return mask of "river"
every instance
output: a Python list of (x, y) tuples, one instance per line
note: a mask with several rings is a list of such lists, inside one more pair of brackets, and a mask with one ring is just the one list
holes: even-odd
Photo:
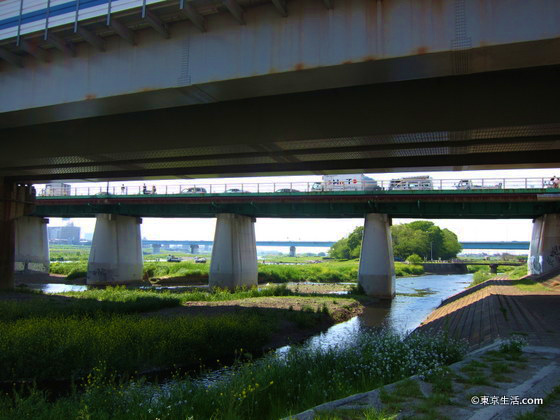
[[(413, 330), (436, 308), (440, 305), (441, 301), (465, 289), (472, 281), (472, 274), (463, 274), (459, 275), (427, 275), (415, 277), (405, 277), (396, 279), (396, 296), (393, 300), (366, 307), (362, 314), (347, 321), (334, 325), (325, 332), (308, 339), (305, 345), (313, 347), (326, 347), (337, 345), (351, 344), (359, 335), (363, 331), (369, 329), (387, 328), (397, 333), (404, 334)], [(281, 353), (287, 350), (290, 346), (286, 346), (277, 350)]]

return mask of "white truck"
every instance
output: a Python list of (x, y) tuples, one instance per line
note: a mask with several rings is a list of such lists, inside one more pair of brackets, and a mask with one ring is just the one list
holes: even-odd
[(342, 174), (340, 175), (324, 175), (322, 178), (322, 182), (317, 182), (313, 184), (312, 191), (318, 192), (319, 191), (374, 191), (382, 189), (375, 180), (362, 174)]
[(493, 185), (475, 185), (473, 181), (468, 179), (464, 179), (462, 180), (461, 180), (455, 185), (456, 189), (461, 190), (482, 189), (502, 189), (502, 183), (500, 183)]
[(41, 195), (46, 196), (67, 196), (71, 195), (71, 185), (62, 183), (49, 183), (45, 185), (45, 188), (41, 191)]
[(433, 190), (433, 179), (429, 176), (419, 176), (417, 177), (409, 177), (397, 179), (393, 179), (390, 181), (389, 190)]

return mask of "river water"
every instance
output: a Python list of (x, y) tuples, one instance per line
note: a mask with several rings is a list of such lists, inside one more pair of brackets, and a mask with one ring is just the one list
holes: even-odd
[[(340, 344), (346, 341), (351, 341), (365, 329), (378, 328), (387, 328), (402, 334), (413, 330), (446, 298), (465, 289), (472, 282), (472, 274), (464, 274), (460, 275), (426, 275), (415, 277), (404, 277), (396, 279), (396, 297), (391, 301), (382, 302), (365, 308), (363, 313), (345, 322), (334, 325), (328, 330), (308, 340), (308, 344), (312, 346), (329, 346), (337, 343)], [(86, 290), (86, 286), (62, 284), (34, 284), (30, 287), (39, 289), (47, 293), (61, 293), (69, 291), (79, 291)]]
[[(350, 344), (364, 331), (370, 329), (386, 328), (400, 334), (405, 334), (415, 329), (436, 308), (440, 305), (441, 301), (465, 289), (472, 282), (472, 273), (462, 275), (427, 275), (415, 277), (405, 277), (396, 279), (396, 296), (392, 301), (382, 302), (365, 308), (363, 313), (345, 322), (334, 325), (325, 332), (311, 338), (304, 344), (313, 347), (322, 347), (326, 348), (336, 345)], [(279, 354), (288, 350), (289, 345), (278, 349)]]

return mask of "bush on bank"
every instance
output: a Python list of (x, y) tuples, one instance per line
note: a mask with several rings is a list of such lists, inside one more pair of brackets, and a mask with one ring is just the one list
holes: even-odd
[(441, 366), (460, 360), (465, 353), (465, 346), (443, 334), (434, 337), (414, 334), (406, 339), (386, 332), (367, 332), (350, 345), (327, 348), (296, 347), (281, 355), (271, 354), (254, 362), (239, 365), (211, 384), (185, 378), (161, 386), (135, 382), (120, 385), (106, 380), (100, 375), (93, 376), (85, 391), (51, 402), (39, 392), (19, 398), (0, 397), (0, 420), (16, 418), (23, 420), (52, 420), (62, 418), (107, 420), (160, 419), (265, 420), (282, 418), (322, 403), (367, 390), (419, 373), (427, 374)]

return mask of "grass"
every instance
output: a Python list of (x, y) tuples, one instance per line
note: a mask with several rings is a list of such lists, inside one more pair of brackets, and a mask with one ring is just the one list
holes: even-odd
[[(258, 278), (260, 283), (313, 282), (329, 283), (338, 282), (357, 282), (359, 260), (341, 261), (326, 260), (320, 263), (312, 264), (285, 265), (263, 264), (258, 265)], [(198, 264), (191, 261), (184, 261), (177, 263), (171, 263), (160, 261), (153, 261), (147, 260), (144, 264), (144, 275), (149, 278), (187, 277), (189, 281), (207, 283), (209, 274), (210, 264)], [(52, 274), (66, 275), (70, 279), (86, 276), (87, 270), (87, 260), (63, 263), (51, 263), (50, 270)], [(418, 265), (395, 262), (395, 273), (399, 277), (424, 274), (423, 265)], [(295, 262), (300, 261), (302, 257), (294, 257)], [(288, 260), (287, 256), (281, 260)]]
[[(183, 377), (165, 385), (131, 382), (122, 383), (106, 378), (103, 368), (93, 373), (84, 392), (75, 391), (72, 395), (52, 401), (37, 390), (25, 396), (0, 397), (0, 420), (15, 418), (41, 420), (60, 418), (93, 419), (160, 419), (265, 420), (285, 417), (322, 403), (374, 388), (430, 369), (457, 361), (464, 353), (464, 346), (442, 335), (434, 337), (415, 334), (405, 339), (386, 332), (368, 332), (361, 336), (351, 346), (326, 348), (294, 347), (279, 357), (273, 353), (258, 360), (236, 365), (219, 379), (209, 384)], [(220, 333), (215, 339), (234, 340)]]
[(538, 282), (529, 278), (519, 279), (513, 283), (518, 289), (529, 292), (547, 292), (553, 290), (540, 282)]
[(240, 342), (252, 352), (259, 350), (265, 343), (271, 331), (275, 329), (278, 320), (277, 316), (267, 316), (260, 313), (250, 313), (209, 317), (144, 317), (137, 315), (114, 314), (95, 318), (72, 316), (24, 319), (13, 322), (0, 322), (0, 380), (14, 380), (26, 378), (39, 380), (85, 376), (98, 366), (103, 365), (108, 371), (131, 374), (140, 371), (177, 366), (196, 367), (201, 362), (226, 358), (240, 348)]
[(87, 316), (92, 317), (109, 314), (123, 314), (147, 312), (170, 307), (178, 306), (187, 302), (200, 301), (224, 301), (258, 297), (277, 296), (289, 296), (294, 293), (283, 285), (260, 289), (241, 289), (231, 292), (227, 290), (215, 290), (211, 292), (206, 290), (197, 290), (177, 293), (169, 290), (157, 290), (127, 289), (123, 286), (109, 287), (102, 289), (94, 289), (78, 292), (68, 292), (56, 295), (42, 295), (37, 292), (30, 299), (20, 300), (0, 300), (0, 319), (4, 321), (13, 321), (25, 318), (66, 316)]

